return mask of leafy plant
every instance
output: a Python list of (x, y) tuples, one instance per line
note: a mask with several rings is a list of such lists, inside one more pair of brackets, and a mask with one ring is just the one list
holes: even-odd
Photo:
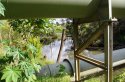
[(24, 38), (28, 37), (29, 35), (38, 36), (45, 34), (51, 34), (53, 31), (53, 25), (54, 24), (50, 23), (50, 19), (17, 19), (15, 20), (9, 20), (9, 22), (14, 31), (20, 32), (19, 33), (23, 36), (24, 36)]
[(67, 73), (65, 71), (65, 67), (61, 64), (60, 63), (59, 68), (60, 68), (58, 74), (55, 76), (62, 77), (67, 75)]
[(4, 15), (5, 7), (4, 6), (1, 2), (0, 0), (0, 13), (3, 17)]
[(37, 78), (35, 74), (42, 68), (40, 67), (44, 65), (49, 62), (45, 59), (44, 58), (41, 53), (41, 48), (42, 46), (40, 42), (40, 38), (41, 37), (33, 35), (30, 31), (30, 33), (27, 37), (28, 32), (24, 31), (26, 35), (25, 39), (22, 34), (17, 31), (13, 31), (13, 29), (9, 27), (8, 23), (6, 23), (6, 25), (2, 27), (0, 31), (2, 39), (0, 39), (0, 51), (3, 51), (1, 52), (0, 53), (0, 76), (1, 80), (5, 80), (7, 82), (36, 82)]
[(19, 68), (7, 66), (3, 71), (3, 75), (1, 79), (1, 80), (5, 79), (6, 81), (7, 82), (18, 82), (18, 81), (21, 76), (21, 72), (22, 72)]
[(30, 81), (28, 82), (35, 81), (36, 80), (35, 71), (35, 70), (31, 63), (29, 61), (28, 63), (28, 59), (27, 61), (21, 61), (19, 64), (21, 70), (23, 70), (23, 76), (22, 77), (23, 81)]
[[(3, 74), (1, 80), (4, 80), (4, 78), (6, 82), (24, 82), (24, 81), (28, 82), (32, 82), (36, 80), (36, 78), (35, 73), (38, 72), (40, 72), (38, 71), (42, 68), (41, 67), (38, 61), (36, 60), (40, 57), (41, 53), (40, 50), (41, 48), (39, 44), (40, 42), (37, 41), (37, 39), (33, 39), (31, 42), (31, 40), (29, 41), (25, 41), (27, 42), (21, 45), (22, 46), (13, 45), (9, 45), (11, 46), (4, 44), (4, 49), (3, 47), (4, 53), (3, 57), (2, 55), (0, 61), (2, 61), (1, 65), (2, 64), (3, 65), (1, 70), (3, 71), (1, 71)], [(23, 45), (26, 44), (28, 45)]]
[(8, 21), (10, 25), (13, 29), (15, 31), (19, 33), (24, 40), (25, 38), (25, 40), (32, 35), (34, 37), (40, 37), (40, 41), (45, 44), (47, 44), (55, 40), (56, 39), (57, 39), (56, 31), (57, 32), (59, 31), (63, 28), (60, 26), (58, 26), (53, 23), (52, 20), (55, 20), (51, 18), (52, 19), (43, 18), (45, 19), (38, 18), (40, 19), (22, 19), (10, 20)]

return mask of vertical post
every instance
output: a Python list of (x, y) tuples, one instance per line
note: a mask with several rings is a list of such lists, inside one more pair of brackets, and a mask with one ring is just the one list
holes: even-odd
[(111, 0), (107, 0), (108, 2), (108, 19), (111, 21), (107, 22), (107, 25), (104, 31), (104, 37), (105, 43), (104, 41), (105, 49), (104, 47), (105, 51), (105, 64), (107, 68), (106, 72), (105, 76), (106, 74), (105, 81), (106, 82), (112, 82), (113, 78), (113, 73), (112, 62), (112, 58), (113, 44), (113, 29), (112, 16), (112, 1)]
[(58, 55), (57, 59), (57, 63), (59, 63), (61, 58), (61, 53), (64, 45), (65, 33), (66, 29), (63, 29), (62, 34), (61, 43)]
[(79, 42), (78, 44), (78, 25), (74, 23), (74, 20), (73, 22), (73, 34), (74, 46), (74, 57), (75, 71), (75, 82), (79, 81), (80, 79), (80, 66), (79, 59), (75, 58), (75, 55), (79, 55), (77, 54), (75, 54), (76, 49), (77, 50)]
[(106, 72), (105, 75), (105, 82), (112, 82), (112, 78), (113, 78), (112, 74), (113, 74), (112, 62), (112, 58), (113, 44), (113, 26), (112, 22), (108, 24), (108, 22), (106, 26), (107, 26), (104, 30), (104, 45), (105, 49), (104, 47), (105, 51), (105, 64), (107, 68), (108, 69), (104, 72)]

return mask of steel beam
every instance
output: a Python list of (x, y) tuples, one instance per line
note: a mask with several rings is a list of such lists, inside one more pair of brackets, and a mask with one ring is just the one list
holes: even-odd
[(104, 43), (105, 57), (105, 62), (107, 69), (106, 71), (105, 69), (105, 82), (113, 82), (113, 64), (111, 63), (113, 63), (112, 59), (113, 45), (113, 30), (112, 15), (112, 0), (107, 0), (108, 7), (108, 11), (106, 12), (108, 12), (108, 16), (109, 22), (107, 22), (107, 25), (105, 29), (104, 30)]
[(104, 62), (91, 58), (83, 55), (84, 56), (78, 55), (76, 55), (75, 58), (85, 61), (88, 63), (96, 66), (106, 70), (107, 68), (105, 66)]
[(105, 22), (103, 23), (102, 24), (90, 37), (83, 43), (82, 43), (76, 51), (75, 53), (78, 54), (80, 53), (86, 48), (95, 40), (102, 34), (103, 34), (103, 30), (105, 27)]
[(74, 18), (73, 23), (73, 36), (74, 48), (74, 58), (75, 62), (74, 60), (75, 68), (75, 82), (78, 82), (80, 79), (80, 64), (79, 59), (75, 57), (76, 55), (80, 55), (79, 54), (75, 54), (75, 50), (79, 47), (78, 36), (78, 26), (77, 21), (76, 23)]
[(105, 79), (106, 81), (104, 82), (112, 82), (112, 77), (113, 79), (112, 73), (113, 75), (112, 61), (112, 57), (113, 43), (113, 28), (112, 23), (108, 25), (107, 26), (104, 31), (104, 38), (105, 52), (105, 62), (107, 69), (105, 75), (106, 73), (105, 77), (106, 75)]
[(80, 63), (79, 65), (79, 60), (82, 60), (87, 62), (91, 64), (101, 68), (105, 70), (107, 70), (107, 67), (104, 66), (106, 65), (102, 62), (98, 60), (88, 57), (79, 55), (82, 51), (86, 48), (95, 40), (103, 33), (105, 25), (107, 24), (104, 24), (108, 22), (103, 22), (101, 26), (87, 39), (85, 43), (84, 43), (80, 46), (78, 46), (79, 42), (78, 44), (78, 24), (76, 23), (77, 24), (73, 23), (74, 35), (74, 37), (73, 35), (75, 50), (74, 48), (75, 51), (74, 52), (75, 66), (75, 78), (76, 82), (79, 81), (80, 81), (80, 65), (79, 67)]

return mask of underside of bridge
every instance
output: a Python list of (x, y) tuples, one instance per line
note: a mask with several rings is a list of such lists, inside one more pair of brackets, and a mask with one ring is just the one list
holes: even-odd
[[(113, 17), (124, 18), (125, 12), (125, 0), (1, 0), (1, 1), (4, 5), (6, 9), (5, 14), (5, 16), (1, 17), (0, 18), (1, 19), (6, 19), (25, 18), (39, 18), (43, 17), (60, 18), (73, 18), (73, 23), (74, 35), (73, 35), (75, 50), (74, 48), (75, 67), (75, 81), (77, 82), (81, 80), (80, 77), (80, 62), (78, 61), (82, 60), (87, 62), (91, 64), (101, 68), (105, 70), (105, 82), (112, 82), (112, 73), (113, 75), (112, 60), (113, 42), (113, 23), (117, 21), (116, 19), (113, 19)], [(79, 54), (86, 48), (103, 33), (104, 31), (104, 45), (105, 53), (104, 58), (105, 56), (105, 60), (104, 62)], [(78, 42), (78, 25), (82, 23), (87, 23), (94, 22), (97, 21), (101, 22), (99, 27), (84, 43), (80, 44)]]

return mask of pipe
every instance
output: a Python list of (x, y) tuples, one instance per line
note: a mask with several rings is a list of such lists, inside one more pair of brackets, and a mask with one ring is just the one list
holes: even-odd
[[(65, 68), (65, 70), (64, 71), (68, 74), (72, 76), (74, 75), (74, 60), (68, 61), (70, 60), (65, 59), (62, 63), (58, 64), (60, 63), (48, 65), (44, 67), (43, 66), (38, 74), (37, 72), (37, 75), (42, 76), (56, 76), (54, 75), (58, 74), (60, 68), (60, 64), (62, 64)], [(113, 53), (113, 67), (115, 67), (122, 64), (125, 64), (125, 47), (124, 49), (114, 50)], [(92, 73), (89, 72), (88, 74), (87, 73), (88, 70), (97, 69), (97, 67), (87, 63), (83, 61), (80, 61), (80, 71), (86, 73), (86, 75), (92, 74)], [(92, 55), (90, 56), (101, 61), (104, 61), (104, 53), (97, 55)], [(101, 72), (103, 70), (98, 68), (98, 71), (96, 71), (97, 73), (100, 69)], [(95, 72), (94, 70), (94, 72), (92, 71), (94, 74)]]
[[(80, 73), (81, 76), (86, 76), (98, 73), (103, 71), (103, 69), (96, 67), (98, 68), (94, 68)], [(115, 67), (125, 64), (125, 59), (118, 61), (113, 63), (113, 67)]]
[[(108, 0), (1, 0), (1, 1), (4, 5), (6, 9), (5, 13), (5, 17), (2, 17), (1, 15), (0, 19), (6, 19), (29, 18), (38, 18), (42, 17), (61, 18), (82, 18), (88, 21), (88, 22), (93, 21), (97, 21), (98, 17), (100, 20), (104, 20), (106, 18), (103, 18), (108, 16)], [(121, 18), (124, 17), (125, 19), (125, 0), (110, 0), (112, 1), (112, 5), (113, 17), (117, 17)]]
[(33, 18), (38, 17), (36, 18), (41, 17), (52, 17), (50, 18), (56, 17), (56, 18), (60, 17), (63, 18), (61, 17), (70, 18), (74, 17), (77, 18), (82, 18), (87, 17), (91, 14), (92, 15), (96, 10), (99, 4), (100, 0), (1, 0), (1, 1), (4, 5), (6, 9), (5, 13), (5, 17), (2, 17), (6, 19), (11, 18)]
[(113, 17), (124, 18), (125, 18), (125, 0), (111, 0), (112, 2), (112, 11)]

